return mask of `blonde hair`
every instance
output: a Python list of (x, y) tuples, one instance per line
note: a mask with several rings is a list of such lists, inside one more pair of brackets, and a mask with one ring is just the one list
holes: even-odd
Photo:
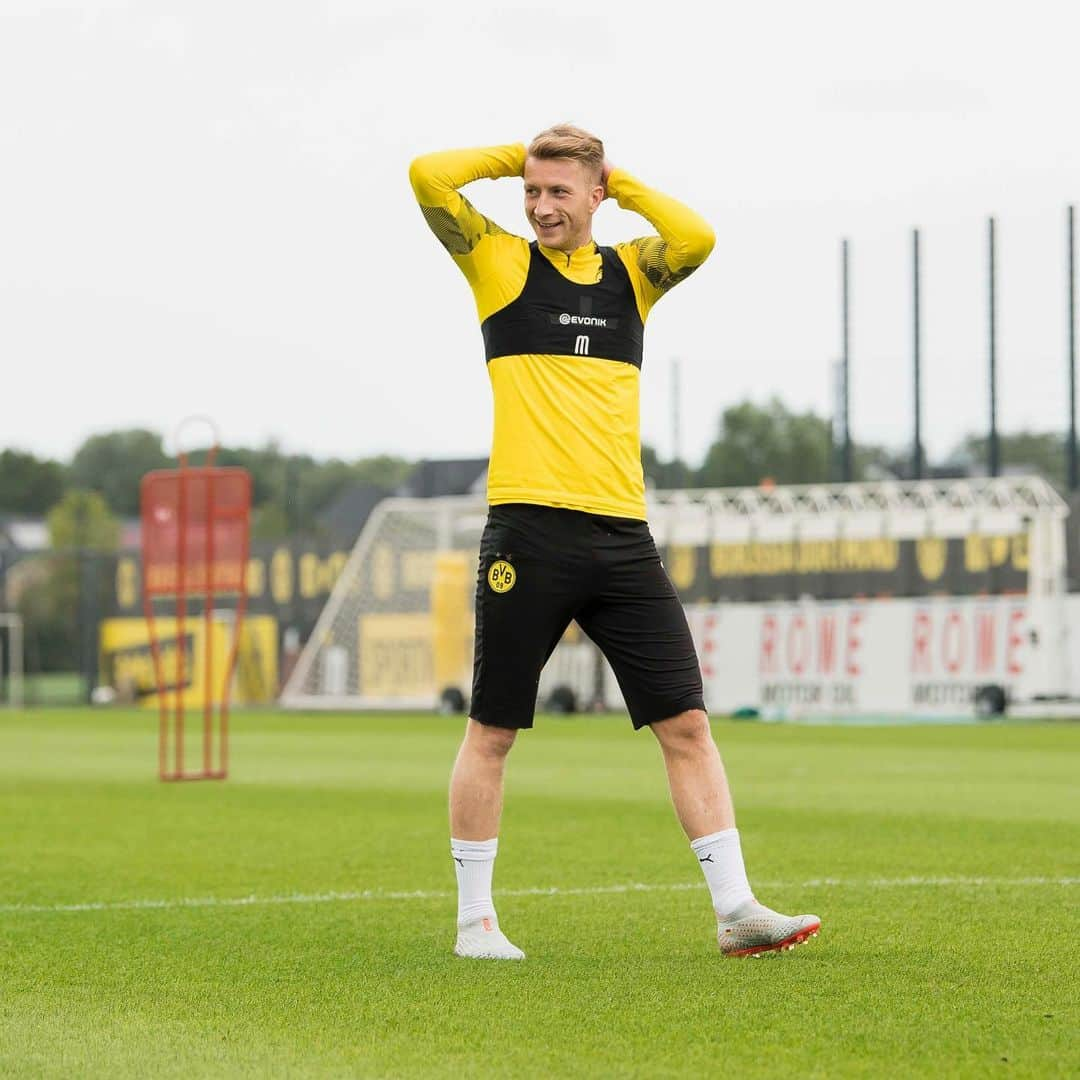
[(545, 130), (535, 136), (528, 148), (528, 156), (540, 159), (569, 159), (578, 161), (595, 174), (598, 180), (601, 175), (605, 158), (604, 146), (600, 139), (586, 131), (570, 124), (559, 124)]

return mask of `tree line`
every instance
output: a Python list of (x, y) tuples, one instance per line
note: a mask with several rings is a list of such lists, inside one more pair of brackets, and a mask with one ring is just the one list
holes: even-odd
[[(682, 461), (662, 461), (651, 447), (643, 447), (644, 470), (658, 488), (754, 486), (767, 480), (780, 484), (807, 484), (832, 482), (840, 480), (839, 455), (834, 443), (830, 421), (812, 412), (795, 413), (776, 397), (760, 405), (747, 400), (724, 409), (718, 421), (716, 432), (700, 466), (694, 467)], [(999, 436), (1001, 459), (1006, 467), (1040, 474), (1064, 493), (1066, 486), (1065, 437), (1055, 432), (1021, 432)], [(869, 442), (856, 442), (854, 457), (854, 479), (859, 480), (912, 479), (913, 473), (912, 449), (892, 447)], [(926, 461), (922, 475), (942, 478), (984, 474), (987, 459), (986, 436), (969, 435), (961, 439), (941, 461)]]
[[(107, 547), (115, 530), (108, 519), (138, 516), (140, 478), (150, 470), (175, 467), (176, 461), (164, 449), (162, 435), (149, 430), (132, 429), (92, 435), (79, 446), (69, 463), (60, 462), (15, 449), (0, 450), (0, 515), (46, 516), (58, 510), (50, 529), (68, 539)], [(762, 404), (746, 401), (728, 407), (720, 415), (714, 437), (699, 465), (662, 459), (652, 447), (644, 446), (642, 457), (647, 478), (658, 488), (745, 486), (768, 479), (776, 483), (821, 483), (839, 478), (829, 420), (811, 412), (794, 412), (775, 397)], [(289, 454), (273, 442), (259, 448), (225, 447), (218, 452), (218, 464), (243, 466), (253, 475), (254, 537), (269, 540), (312, 529), (316, 516), (345, 490), (356, 485), (371, 485), (392, 493), (406, 481), (415, 463), (396, 456), (384, 455), (354, 460), (318, 460), (307, 454)], [(1037, 472), (1065, 490), (1064, 439), (1057, 433), (1022, 432), (1001, 437), (1003, 462)], [(856, 479), (906, 478), (911, 475), (910, 451), (862, 442), (855, 449)], [(984, 437), (970, 436), (960, 441), (946, 460), (928, 465), (933, 475), (962, 475), (979, 471), (986, 457)]]
[[(67, 508), (60, 516), (130, 518), (139, 516), (140, 479), (151, 470), (175, 468), (178, 462), (165, 451), (161, 434), (145, 429), (132, 429), (92, 435), (78, 447), (69, 463), (39, 458), (31, 453), (13, 449), (0, 450), (0, 514), (41, 517), (61, 507)], [(338, 459), (320, 461), (307, 454), (289, 454), (273, 442), (258, 448), (222, 447), (217, 454), (216, 464), (245, 467), (252, 476), (254, 514), (252, 531), (256, 538), (275, 539), (310, 527), (312, 520), (344, 490), (356, 485), (370, 485), (392, 492), (406, 480), (414, 465), (401, 457), (383, 455), (349, 462)], [(68, 531), (65, 522), (59, 522), (61, 532)], [(192, 456), (193, 464), (202, 457)]]

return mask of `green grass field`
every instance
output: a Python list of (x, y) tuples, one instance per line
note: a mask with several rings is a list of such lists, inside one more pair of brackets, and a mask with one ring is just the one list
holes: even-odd
[(454, 881), (445, 825), (445, 786), (462, 723), (432, 716), (310, 716), (255, 713), (237, 716), (229, 782), (163, 786), (156, 779), (155, 719), (150, 713), (42, 710), (0, 714), (0, 1074), (15, 1076), (494, 1076), (1074, 1076), (1080, 1071), (1077, 918), (1080, 877), (1080, 727), (1061, 724), (969, 727), (841, 728), (716, 723), (715, 732), (732, 776), (749, 870), (762, 900), (783, 909), (813, 910), (824, 918), (822, 936), (796, 951), (757, 960), (723, 961), (716, 949), (708, 894), (670, 808), (656, 742), (618, 718), (541, 718), (513, 752), (495, 885), (501, 923), (529, 956), (522, 964), (494, 964), (453, 958)]

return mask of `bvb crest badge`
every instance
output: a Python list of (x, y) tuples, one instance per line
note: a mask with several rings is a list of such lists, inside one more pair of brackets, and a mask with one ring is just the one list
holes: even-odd
[(516, 572), (510, 564), (503, 560), (499, 560), (491, 565), (487, 578), (490, 588), (497, 593), (505, 593), (512, 589), (516, 582)]

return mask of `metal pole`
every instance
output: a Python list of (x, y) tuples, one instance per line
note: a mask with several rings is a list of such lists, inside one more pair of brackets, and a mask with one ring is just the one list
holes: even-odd
[(841, 409), (841, 415), (843, 427), (843, 439), (841, 465), (841, 477), (844, 482), (851, 482), (853, 478), (853, 449), (850, 425), (850, 358), (849, 345), (850, 341), (849, 326), (849, 242), (845, 238), (842, 242), (842, 371), (843, 377)]
[(829, 429), (829, 482), (837, 482), (843, 479), (843, 448), (844, 440), (843, 425), (844, 367), (842, 358), (832, 360), (830, 367), (830, 401), (831, 407)]
[(187, 551), (187, 536), (190, 513), (188, 505), (188, 460), (185, 452), (178, 455), (179, 465), (177, 508), (177, 590), (175, 624), (177, 661), (176, 688), (175, 692), (173, 772), (170, 779), (184, 780), (184, 735), (186, 671), (187, 667), (185, 638), (187, 610), (187, 570), (189, 558)]
[(215, 562), (214, 477), (209, 470), (216, 447), (207, 456), (207, 469), (204, 475), (204, 504), (203, 509), (205, 524), (204, 556), (205, 564), (205, 590), (203, 600), (204, 664), (204, 687), (202, 777), (209, 778), (213, 773), (213, 756), (212, 752), (214, 699), (213, 659), (214, 568)]
[(1075, 317), (1075, 270), (1074, 207), (1070, 204), (1067, 215), (1068, 313), (1068, 373), (1069, 395), (1069, 423), (1068, 444), (1066, 449), (1068, 485), (1070, 491), (1076, 491), (1080, 485), (1080, 468), (1077, 457), (1075, 341), (1076, 334)]
[(92, 692), (98, 677), (98, 643), (101, 618), (100, 605), (100, 575), (98, 571), (104, 559), (101, 555), (79, 549), (79, 571), (82, 581), (80, 588), (81, 605), (80, 626), (80, 668), (83, 680), (83, 703), (88, 704), (92, 703)]
[(997, 422), (997, 384), (996, 329), (996, 260), (995, 219), (991, 216), (988, 223), (989, 287), (989, 369), (990, 395), (990, 420), (988, 450), (988, 472), (991, 477), (997, 477), (1000, 473), (1000, 453)]
[(10, 665), (9, 678), (10, 700), (13, 707), (21, 709), (23, 702), (23, 675), (24, 667), (23, 644), (23, 623), (21, 617), (15, 616), (10, 624)]
[(673, 358), (671, 365), (671, 384), (672, 460), (673, 464), (681, 460), (681, 448), (680, 431), (681, 427), (680, 408), (680, 366), (678, 358)]
[(917, 227), (913, 231), (913, 346), (914, 390), (914, 429), (912, 475), (915, 480), (923, 479), (924, 462), (922, 435), (921, 346), (920, 273), (920, 235)]

